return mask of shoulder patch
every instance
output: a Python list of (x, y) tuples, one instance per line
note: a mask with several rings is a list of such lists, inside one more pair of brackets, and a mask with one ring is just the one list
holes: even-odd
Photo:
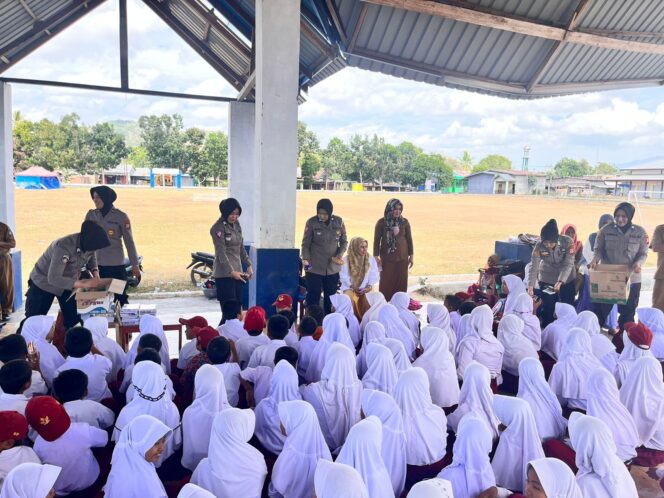
[(223, 232), (221, 231), (217, 231), (216, 234), (217, 237), (221, 239), (223, 235)]

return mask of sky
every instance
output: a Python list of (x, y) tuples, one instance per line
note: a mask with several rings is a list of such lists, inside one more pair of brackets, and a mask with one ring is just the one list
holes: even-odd
[[(318, 136), (323, 146), (334, 136), (346, 139), (356, 133), (382, 136), (390, 143), (410, 141), (427, 151), (459, 158), (466, 149), (476, 161), (489, 154), (502, 154), (511, 159), (514, 167), (520, 167), (525, 144), (530, 146), (530, 169), (545, 169), (562, 157), (585, 158), (592, 164), (603, 161), (619, 165), (661, 156), (664, 139), (664, 87), (595, 93), (535, 100), (514, 100), (433, 86), (348, 67), (310, 89), (305, 103), (300, 106), (299, 116)], [(129, 85), (134, 88), (235, 97), (237, 92), (146, 6), (138, 0), (128, 0), (129, 43)], [(143, 114), (180, 113), (186, 127), (196, 126), (209, 130), (227, 130), (227, 105), (223, 103), (126, 95), (13, 84), (13, 108), (32, 120), (46, 118), (57, 120), (64, 114), (76, 112), (86, 124), (114, 120), (135, 120)], [(5, 72), (3, 76), (119, 86), (118, 12), (117, 2), (111, 1), (102, 5)]]

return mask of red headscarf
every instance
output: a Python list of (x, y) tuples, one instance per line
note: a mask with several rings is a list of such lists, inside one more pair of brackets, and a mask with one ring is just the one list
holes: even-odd
[(583, 249), (583, 245), (578, 239), (578, 234), (576, 226), (572, 224), (565, 224), (561, 231), (561, 235), (567, 235), (566, 231), (570, 228), (573, 228), (574, 232), (573, 242), (574, 252), (577, 253), (581, 252)]

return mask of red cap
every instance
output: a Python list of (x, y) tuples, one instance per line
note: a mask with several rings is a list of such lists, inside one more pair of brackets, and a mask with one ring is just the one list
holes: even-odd
[(288, 308), (292, 308), (293, 304), (293, 301), (290, 295), (286, 294), (279, 294), (276, 300), (273, 304), (278, 310), (280, 310)]
[(455, 295), (455, 296), (463, 301), (466, 301), (471, 297), (470, 294), (463, 292), (457, 292)]
[(198, 341), (202, 349), (206, 349), (210, 342), (215, 338), (220, 336), (218, 331), (210, 326), (199, 328), (195, 328), (194, 331), (198, 339)]
[(0, 441), (15, 440), (23, 440), (26, 436), (28, 432), (28, 424), (26, 418), (18, 412), (14, 411), (0, 411)]
[(208, 326), (208, 322), (204, 317), (200, 316), (195, 316), (189, 319), (179, 318), (179, 323), (193, 328), (197, 327), (202, 328)]
[(244, 321), (244, 329), (248, 331), (255, 331), (260, 330), (262, 331), (265, 327), (266, 322), (265, 311), (261, 306), (255, 306), (248, 309), (245, 316)]
[(641, 349), (648, 350), (651, 348), (653, 337), (653, 333), (648, 327), (641, 323), (637, 324), (627, 323), (625, 327), (629, 339), (633, 344)]
[(54, 441), (63, 435), (69, 428), (71, 424), (70, 418), (62, 405), (56, 400), (49, 396), (38, 396), (31, 399), (26, 406), (25, 413), (26, 418), (31, 427), (44, 439), (49, 442)]

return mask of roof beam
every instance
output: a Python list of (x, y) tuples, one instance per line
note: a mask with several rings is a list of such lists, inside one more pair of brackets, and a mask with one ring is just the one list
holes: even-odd
[(348, 39), (344, 28), (336, 8), (334, 4), (333, 0), (326, 0), (326, 4), (330, 13), (333, 22), (339, 34), (345, 47), (348, 43)]
[(242, 101), (246, 99), (250, 94), (255, 87), (256, 75), (255, 71), (252, 71), (245, 84), (238, 94), (237, 99), (238, 101)]
[(37, 17), (29, 6), (26, 2), (25, 0), (19, 0), (20, 3), (26, 12), (35, 20), (37, 20)]
[(361, 29), (365, 21), (368, 9), (368, 3), (362, 4), (360, 13), (352, 35), (350, 43), (347, 49), (352, 52), (355, 48), (358, 36)]
[(127, 0), (119, 0), (119, 37), (120, 59), (120, 73), (121, 87), (127, 89), (129, 85), (128, 54), (128, 37), (127, 14)]
[(368, 3), (442, 17), (462, 22), (500, 30), (562, 42), (579, 44), (607, 49), (664, 55), (664, 45), (660, 45), (619, 39), (555, 27), (498, 13), (491, 13), (470, 8), (471, 4), (462, 3), (464, 6), (439, 3), (429, 0), (362, 0)]

